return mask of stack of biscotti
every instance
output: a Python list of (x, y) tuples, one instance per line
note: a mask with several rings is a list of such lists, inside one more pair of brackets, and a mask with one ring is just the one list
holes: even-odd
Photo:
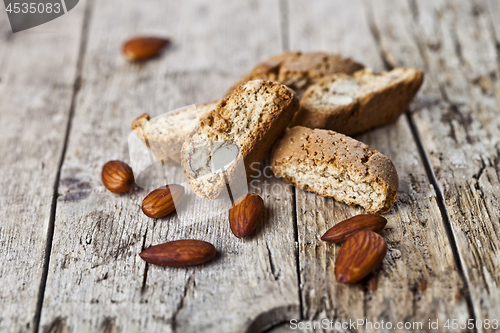
[(233, 93), (222, 100), (213, 111), (201, 118), (200, 124), (196, 127), (183, 145), (181, 155), (181, 162), (185, 178), (193, 191), (199, 196), (209, 199), (217, 199), (226, 189), (226, 184), (232, 183), (238, 171), (236, 162), (232, 164), (223, 172), (214, 172), (213, 165), (217, 163), (216, 159), (226, 150), (231, 152), (234, 146), (238, 147), (236, 156), (233, 160), (243, 160), (247, 175), (242, 177), (244, 182), (251, 176), (250, 172), (252, 163), (260, 163), (271, 149), (276, 141), (290, 123), (299, 107), (299, 101), (295, 93), (285, 85), (276, 82), (261, 80), (253, 80), (240, 85)]
[(180, 164), (180, 152), (183, 144), (186, 138), (196, 126), (200, 119), (215, 109), (220, 100), (217, 100), (212, 102), (196, 106), (189, 107), (171, 112), (161, 116), (152, 119), (146, 114), (141, 115), (132, 122), (131, 127), (139, 138), (144, 140), (155, 156), (158, 160), (162, 160), (166, 164)]
[(412, 68), (397, 68), (391, 71), (374, 74), (372, 70), (366, 69), (357, 72), (352, 75), (344, 74), (338, 74), (327, 77), (316, 84), (309, 87), (301, 100), (301, 107), (290, 127), (298, 125), (315, 128), (331, 129), (349, 135), (353, 135), (394, 122), (404, 112), (422, 84), (423, 78), (423, 72)]
[[(405, 111), (422, 84), (424, 72), (410, 68), (397, 68), (391, 71), (376, 74), (349, 59), (317, 53), (305, 55), (298, 53), (286, 53), (274, 57), (260, 64), (253, 70), (242, 78), (239, 83), (253, 77), (264, 77), (281, 82), (298, 91), (301, 97), (300, 108), (283, 139), (276, 144), (271, 160), (273, 173), (299, 188), (327, 196), (351, 205), (359, 205), (372, 213), (384, 213), (390, 210), (397, 197), (398, 179), (396, 170), (390, 159), (360, 142), (347, 136), (365, 132), (371, 129), (392, 123)], [(335, 59), (339, 70), (335, 74), (325, 69), (326, 59)], [(309, 57), (324, 60), (315, 62), (304, 60)]]
[[(262, 62), (242, 78), (228, 91), (228, 96), (239, 86), (245, 82), (257, 79), (263, 79), (283, 83), (295, 91), (300, 96), (310, 86), (318, 82), (326, 76), (338, 73), (344, 73), (351, 74), (363, 68), (362, 64), (356, 62), (349, 58), (344, 58), (339, 55), (320, 52), (303, 53), (299, 52), (285, 52)], [(141, 139), (147, 138), (152, 151), (157, 159), (161, 159), (167, 164), (180, 164), (180, 150), (185, 139), (198, 123), (201, 114), (205, 114), (214, 109), (220, 100), (172, 112), (160, 117), (150, 120), (147, 114), (142, 115), (132, 122), (132, 128)]]
[[(181, 163), (186, 179), (195, 193), (205, 198), (214, 199), (221, 195), (236, 172), (234, 165), (223, 172), (214, 172), (214, 157), (222, 150), (231, 151), (235, 146), (238, 157), (242, 158), (248, 172), (252, 163), (262, 161), (269, 150), (275, 146), (271, 161), (274, 174), (299, 188), (333, 198), (351, 205), (359, 205), (373, 213), (383, 213), (389, 211), (396, 199), (398, 184), (397, 172), (389, 158), (344, 134), (353, 135), (394, 122), (406, 109), (422, 84), (423, 78), (422, 71), (409, 68), (397, 68), (392, 71), (377, 73), (350, 59), (338, 55), (322, 53), (285, 52), (261, 63), (238, 81), (228, 92), (227, 98), (188, 110), (182, 110), (173, 117), (149, 121), (148, 117), (142, 116), (134, 121), (133, 127), (140, 126), (145, 138), (161, 147), (158, 155), (171, 156), (170, 163)], [(286, 128), (290, 126), (283, 139), (276, 141)]]
[(241, 84), (251, 80), (262, 79), (279, 82), (286, 85), (292, 89), (301, 97), (306, 89), (326, 76), (338, 73), (352, 74), (357, 71), (365, 67), (361, 64), (356, 62), (349, 58), (344, 58), (337, 54), (329, 54), (322, 52), (312, 52), (308, 53), (298, 52), (287, 52), (274, 56), (260, 63), (253, 69), (239, 80), (236, 84), (231, 87), (227, 93), (229, 95)]

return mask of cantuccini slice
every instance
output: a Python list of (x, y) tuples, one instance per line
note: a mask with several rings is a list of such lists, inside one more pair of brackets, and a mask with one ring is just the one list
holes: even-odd
[(257, 79), (263, 79), (280, 82), (286, 85), (295, 91), (300, 97), (309, 86), (317, 82), (325, 76), (340, 73), (344, 73), (351, 74), (363, 68), (362, 64), (356, 62), (349, 58), (344, 58), (337, 54), (329, 54), (322, 52), (312, 52), (308, 53), (296, 52), (286, 52), (274, 56), (260, 63), (253, 69), (239, 80), (234, 86), (230, 88), (227, 94), (232, 93), (236, 87), (245, 82)]
[(255, 162), (261, 162), (278, 138), (288, 126), (299, 106), (299, 101), (294, 92), (286, 86), (276, 82), (261, 80), (254, 80), (241, 85), (233, 93), (222, 100), (214, 110), (202, 119), (200, 123), (183, 145), (181, 156), (184, 175), (188, 183), (196, 194), (207, 199), (216, 199), (226, 190), (226, 183), (231, 183), (234, 179), (238, 170), (235, 163), (229, 165), (224, 172), (215, 172), (219, 169), (213, 165), (220, 164), (219, 158), (235, 152), (234, 160), (243, 160), (246, 173), (241, 181), (246, 182), (250, 174), (250, 165)]
[(362, 206), (366, 211), (376, 214), (388, 212), (396, 201), (398, 186), (398, 178), (396, 170), (390, 159), (379, 152), (371, 149), (365, 144), (347, 136), (330, 130), (313, 129), (299, 126), (287, 130), (284, 136), (273, 150), (271, 161), (271, 168), (275, 175), (303, 190), (315, 192), (326, 197), (331, 197), (346, 204)]
[(314, 128), (330, 129), (348, 135), (353, 135), (364, 132), (373, 128), (394, 122), (407, 108), (409, 104), (421, 86), (423, 79), (423, 72), (412, 68), (397, 68), (391, 71), (375, 74), (369, 69), (358, 71), (354, 75), (338, 74), (327, 77), (316, 84), (309, 87), (301, 100), (301, 107), (290, 127), (299, 125)]
[(200, 118), (206, 115), (215, 109), (220, 100), (217, 100), (212, 102), (191, 107), (171, 112), (163, 116), (152, 119), (146, 114), (141, 115), (132, 122), (131, 127), (141, 140), (146, 140), (154, 155), (159, 159), (163, 159), (164, 163), (169, 164), (180, 164), (180, 152), (183, 144), (186, 138), (198, 124)]

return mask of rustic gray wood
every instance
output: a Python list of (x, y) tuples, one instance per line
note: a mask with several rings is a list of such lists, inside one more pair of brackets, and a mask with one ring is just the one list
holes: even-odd
[[(432, 168), (443, 194), (449, 221), (465, 273), (467, 286), (470, 291), (475, 317), (481, 320), (500, 319), (500, 300), (498, 249), (499, 209), (498, 188), (499, 149), (498, 48), (498, 3), (491, 1), (466, 1), (400, 2), (395, 7), (392, 1), (380, 1), (373, 9), (376, 26), (380, 32), (382, 49), (394, 65), (408, 65), (415, 62), (427, 69), (428, 78), (424, 91), (415, 104), (412, 115), (427, 150)], [(387, 19), (389, 12), (399, 19)], [(484, 328), (477, 331), (486, 332), (495, 330)]]
[(52, 197), (63, 149), (77, 67), (83, 12), (78, 6), (70, 15), (66, 15), (42, 26), (23, 32), (12, 34), (5, 10), (0, 10), (0, 186), (0, 254), (0, 332), (31, 332), (36, 328), (40, 287), (42, 282), (46, 255), (47, 236), (50, 232)]
[[(442, 326), (446, 319), (500, 319), (499, 265), (498, 261), (500, 136), (499, 103), (500, 4), (495, 0), (379, 1), (256, 1), (246, 2), (162, 1), (132, 2), (98, 0), (80, 4), (69, 14), (26, 32), (11, 35), (6, 15), (0, 10), (0, 173), (1, 201), (0, 246), (0, 331), (35, 332), (41, 310), (40, 332), (260, 332), (278, 324), (271, 332), (290, 332), (289, 320), (352, 320), (427, 322), (428, 318), (439, 319)], [(262, 175), (252, 183), (266, 202), (267, 214), (256, 235), (243, 241), (231, 235), (225, 213), (213, 214), (214, 205), (197, 201), (189, 212), (156, 221), (143, 216), (139, 206), (147, 191), (137, 188), (127, 194), (115, 195), (105, 190), (100, 181), (101, 166), (109, 159), (128, 160), (127, 139), (130, 121), (145, 111), (154, 116), (179, 107), (222, 97), (228, 87), (259, 61), (288, 48), (292, 50), (341, 52), (377, 70), (404, 65), (426, 70), (425, 84), (410, 112), (395, 123), (357, 138), (392, 158), (400, 175), (399, 196), (383, 235), (388, 240), (389, 252), (382, 266), (366, 280), (352, 287), (335, 283), (334, 262), (339, 246), (322, 243), (319, 238), (332, 224), (363, 211), (313, 194), (295, 190), (276, 179)], [(213, 263), (183, 270), (146, 265), (137, 254), (151, 245), (181, 238), (195, 238), (213, 242), (220, 254)], [(139, 33), (171, 36), (173, 44), (161, 57), (141, 64), (129, 64), (120, 53), (122, 41)], [(64, 164), (59, 171), (74, 91), (77, 95)], [(180, 168), (172, 168), (167, 175), (172, 182), (182, 182)], [(89, 6), (88, 27), (84, 29), (84, 7)], [(52, 244), (50, 262), (46, 263), (46, 246)], [(78, 57), (84, 59), (79, 82)], [(47, 284), (44, 288), (44, 272), (48, 270)], [(416, 146), (423, 145), (423, 159)], [(478, 327), (477, 332), (494, 331)], [(52, 205), (56, 189), (57, 201)]]
[[(147, 191), (138, 188), (126, 194), (115, 195), (105, 190), (100, 181), (101, 166), (110, 159), (128, 160), (127, 140), (131, 120), (145, 111), (154, 116), (185, 105), (205, 102), (221, 97), (237, 78), (259, 61), (281, 51), (278, 2), (260, 1), (247, 2), (161, 1), (150, 2), (96, 1), (93, 5), (82, 72), (82, 85), (77, 98), (73, 122), (59, 186), (53, 246), (41, 319), (41, 330), (64, 326), (70, 332), (108, 331), (131, 332), (257, 332), (290, 318), (299, 316), (299, 305), (294, 228), (292, 187), (284, 187), (282, 192), (273, 194), (271, 186), (278, 180), (266, 179), (268, 186), (258, 185), (268, 210), (264, 223), (255, 236), (241, 241), (231, 235), (225, 211), (221, 216), (207, 217), (214, 208), (212, 203), (193, 205), (191, 218), (179, 220), (175, 217), (156, 220), (147, 218), (141, 211), (140, 204)], [(138, 256), (141, 250), (155, 244), (182, 238), (193, 238), (212, 242), (220, 254), (214, 262), (195, 268), (164, 268), (148, 265)], [(122, 42), (136, 34), (155, 34), (172, 37), (173, 45), (159, 58), (140, 64), (129, 64), (120, 53)], [(173, 170), (169, 177), (180, 182), (180, 170)]]
[[(304, 318), (315, 322), (325, 318), (338, 321), (366, 319), (372, 322), (389, 321), (394, 325), (401, 321), (428, 323), (429, 319), (457, 318), (464, 321), (470, 317), (464, 295), (463, 282), (455, 266), (452, 249), (448, 240), (434, 190), (430, 184), (407, 120), (404, 114), (397, 122), (357, 137), (362, 141), (391, 158), (397, 169), (400, 183), (398, 199), (393, 209), (387, 215), (388, 225), (382, 234), (388, 242), (388, 253), (378, 272), (359, 284), (348, 286), (339, 284), (335, 281), (334, 266), (335, 257), (340, 247), (323, 242), (319, 239), (326, 230), (346, 218), (362, 213), (363, 209), (355, 208), (297, 189), (297, 217), (298, 221), (301, 291)], [(290, 1), (289, 5), (290, 37), (290, 48), (309, 51), (320, 50), (335, 52), (352, 57), (377, 71), (385, 69), (378, 46), (370, 29), (363, 5), (360, 1), (322, 1), (313, 6), (301, 1)], [(368, 332), (385, 331), (373, 329), (360, 330)], [(406, 65), (419, 67), (419, 63)], [(446, 331), (442, 326), (440, 331)]]

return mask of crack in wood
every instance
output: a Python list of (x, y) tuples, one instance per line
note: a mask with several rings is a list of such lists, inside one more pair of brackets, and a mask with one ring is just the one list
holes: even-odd
[[(429, 180), (433, 186), (436, 194), (436, 200), (442, 216), (443, 224), (447, 233), (450, 244), (456, 265), (458, 273), (466, 284), (468, 287), (469, 280), (465, 268), (465, 263), (459, 251), (456, 239), (451, 224), (448, 210), (446, 206), (442, 188), (434, 173), (431, 162), (417, 128), (413, 121), (411, 115), (407, 114), (406, 115), (411, 130), (415, 138), (415, 140)], [(475, 322), (476, 314), (473, 305), (471, 295), (468, 293), (464, 295), (469, 311), (470, 316)]]
[(483, 157), (480, 157), (481, 162), (481, 166), (477, 173), (472, 176), (473, 179), (475, 179), (475, 183), (474, 186), (477, 191), (479, 191), (480, 195), (484, 198), (484, 193), (482, 188), (479, 184), (479, 180), (481, 177), (483, 173), (486, 168), (486, 165), (484, 161)]
[(179, 313), (184, 307), (185, 299), (187, 295), (189, 289), (196, 285), (194, 278), (195, 273), (193, 270), (193, 272), (188, 278), (184, 286), (183, 293), (179, 302), (171, 317), (171, 327), (173, 332), (175, 333), (177, 330), (178, 323), (177, 322), (177, 316)]
[(118, 333), (118, 328), (115, 321), (115, 318), (111, 318), (107, 317), (109, 318), (105, 318), (103, 322), (102, 327), (101, 333)]
[(270, 265), (271, 273), (276, 281), (277, 280), (279, 279), (279, 273), (276, 268), (274, 261), (272, 257), (272, 253), (269, 247), (269, 245), (266, 241), (266, 247), (268, 256), (268, 260)]
[[(304, 318), (304, 309), (302, 295), (301, 270), (300, 263), (299, 244), (298, 221), (297, 198), (296, 193), (297, 189), (293, 186), (292, 191), (292, 207), (294, 242), (295, 246), (294, 247), (295, 262), (297, 279), (297, 296), (299, 303), (299, 311), (300, 319)], [(290, 16), (289, 5), (288, 0), (279, 0), (280, 25), (282, 41), (282, 51), (284, 52), (289, 51), (291, 46), (290, 39), (290, 22), (289, 24)], [(273, 270), (273, 275), (277, 281), (277, 277)], [(268, 248), (269, 256), (271, 253)]]
[(62, 167), (66, 154), (76, 102), (76, 98), (80, 89), (80, 79), (88, 36), (88, 31), (90, 19), (91, 8), (93, 4), (93, 0), (91, 0), (85, 3), (85, 10), (83, 20), (83, 24), (76, 68), (76, 75), (74, 83), (70, 106), (68, 119), (65, 130), (64, 142), (59, 161), (57, 173), (53, 188), (53, 196), (46, 241), (44, 265), (38, 295), (38, 300), (34, 320), (34, 332), (38, 333), (40, 328), (40, 322), (47, 280), (53, 240), (54, 235), (58, 193)]
[(468, 286), (470, 282), (465, 269), (465, 262), (460, 253), (454, 231), (451, 225), (449, 212), (446, 206), (442, 187), (435, 175), (429, 156), (426, 150), (417, 128), (410, 114), (406, 114), (412, 132), (415, 137), (415, 141), (419, 150), (420, 155), (423, 162), (430, 182), (433, 186), (436, 193), (436, 198), (443, 222), (451, 247), (458, 273), (465, 282), (465, 287), (462, 289), (468, 292), (464, 294), (471, 319), (475, 321), (477, 317)]
[[(451, 111), (458, 116), (458, 123), (463, 125), (466, 136), (466, 141), (470, 146), (473, 142), (472, 138), (469, 133), (468, 126), (472, 121), (470, 118), (472, 110), (466, 113), (468, 118), (464, 119), (457, 105), (451, 102), (446, 93), (444, 86), (441, 83), (439, 87), (443, 99), (449, 103)], [(469, 310), (473, 317), (477, 317), (476, 311), (481, 311), (480, 305), (473, 306), (471, 295), (468, 291), (471, 281), (465, 269), (467, 263), (460, 256), (460, 263), (464, 276), (468, 288), (464, 288)], [(480, 202), (462, 202), (462, 197), (460, 196), (455, 199), (458, 203), (452, 208), (460, 212), (459, 216), (467, 217), (471, 213), (463, 210), (461, 203), (466, 207), (475, 207), (479, 211), (483, 210), (482, 206)], [(469, 249), (473, 254), (478, 265), (481, 266), (483, 256), (478, 251), (477, 246), (482, 247), (480, 240), (476, 238), (477, 244), (473, 242), (474, 238), (467, 236), (467, 240), (469, 244)], [(478, 172), (471, 177), (476, 178), (475, 183), (471, 184), (477, 190), (479, 195), (485, 200), (484, 192), (479, 184), (479, 180), (485, 169), (484, 157), (480, 156), (481, 166)], [(462, 47), (457, 48), (458, 36), (452, 29), (451, 36), (455, 47), (454, 49), (457, 58), (463, 66), (465, 63)], [(479, 86), (484, 94), (489, 94), (490, 90), (479, 77), (469, 82), (468, 89), (472, 83)], [(470, 194), (464, 195), (464, 199), (468, 200), (475, 197), (474, 193), (466, 186), (457, 185), (457, 191), (470, 191)], [(466, 225), (461, 225), (460, 229), (454, 231), (450, 223), (450, 232), (454, 233), (462, 231), (466, 236), (469, 232), (463, 229)], [(445, 205), (444, 195), (440, 187), (438, 189), (442, 200), (442, 204)], [(485, 234), (489, 233), (481, 223), (479, 226)], [(455, 133), (451, 131), (450, 136), (458, 143)], [(451, 188), (449, 194), (445, 196), (447, 200), (452, 199), (448, 196), (455, 192)], [(498, 65), (498, 50), (495, 42), (495, 49), (497, 53), (496, 58), (496, 62)], [(455, 242), (454, 246), (459, 253), (458, 245)], [(496, 75), (490, 73), (490, 77), (495, 79)], [(448, 120), (452, 129), (454, 128), (450, 120)], [(487, 215), (490, 216), (487, 207), (486, 210)], [(494, 268), (494, 264), (489, 268)], [(451, 221), (448, 220), (447, 224)]]
[[(145, 262), (144, 272), (143, 275), (143, 279), (141, 289), (141, 294), (144, 294), (146, 290), (147, 286), (147, 280), (149, 265), (149, 263)], [(146, 229), (145, 232), (143, 236), (143, 241), (141, 249), (141, 251), (144, 251), (145, 250), (147, 235), (148, 231), (148, 227), (146, 225)]]
[(302, 295), (301, 270), (300, 261), (299, 247), (300, 247), (298, 231), (298, 220), (297, 216), (298, 212), (297, 205), (297, 196), (296, 194), (298, 190), (293, 186), (292, 193), (292, 201), (293, 205), (292, 208), (294, 221), (293, 221), (295, 249), (294, 250), (296, 269), (297, 277), (299, 308), (300, 319), (303, 319), (305, 315), (303, 302)]
[[(442, 220), (448, 237), (459, 274), (466, 284), (470, 283), (465, 268), (465, 261), (461, 256), (450, 220), (449, 213), (445, 201), (442, 187), (436, 177), (428, 154), (426, 151), (423, 141), (410, 113), (406, 111), (406, 117), (413, 136), (418, 148), (420, 157), (424, 164), (427, 177), (434, 188), (438, 205), (442, 216)], [(439, 87), (442, 98), (448, 103), (450, 111), (459, 117), (459, 123), (466, 124), (456, 104), (451, 103), (446, 94), (446, 91), (440, 82)], [(418, 25), (419, 13), (416, 0), (408, 0), (408, 6), (412, 14), (412, 18), (414, 25)], [(429, 68), (428, 60), (417, 36), (412, 29), (411, 34), (415, 40), (415, 43), (426, 68)], [(454, 48), (461, 63), (465, 63), (462, 52), (462, 48), (455, 33), (453, 37)], [(476, 318), (475, 310), (470, 293), (465, 293), (466, 302), (468, 307), (470, 316), (474, 319)], [(374, 19), (372, 19), (371, 30), (378, 45), (383, 49), (380, 38), (380, 33), (377, 27)], [(415, 310), (417, 293), (420, 288), (412, 288), (413, 294), (413, 307)], [(464, 128), (466, 133), (466, 139), (469, 144), (473, 141), (468, 132), (467, 128)], [(450, 122), (451, 136), (457, 141), (456, 135), (452, 124)], [(382, 57), (385, 57), (386, 52), (381, 52)]]

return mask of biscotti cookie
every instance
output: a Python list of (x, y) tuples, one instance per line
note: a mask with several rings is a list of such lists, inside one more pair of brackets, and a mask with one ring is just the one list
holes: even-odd
[(180, 164), (180, 152), (183, 144), (186, 138), (196, 126), (200, 118), (206, 115), (216, 107), (220, 100), (171, 112), (165, 115), (150, 120), (149, 115), (145, 114), (141, 115), (132, 122), (131, 127), (141, 140), (147, 139), (147, 143), (155, 156), (158, 160), (163, 159), (164, 163), (169, 164)]
[(286, 85), (292, 89), (301, 97), (304, 91), (311, 85), (317, 82), (322, 78), (328, 75), (339, 73), (346, 73), (351, 74), (365, 67), (349, 58), (344, 58), (337, 54), (329, 54), (321, 52), (301, 53), (303, 52), (286, 52), (275, 56), (259, 64), (252, 70), (240, 79), (234, 86), (230, 88), (227, 94), (232, 93), (234, 89), (244, 82), (257, 79), (263, 79), (280, 82)]
[(390, 159), (377, 151), (371, 149), (365, 144), (347, 136), (333, 131), (309, 128), (298, 126), (287, 130), (284, 136), (274, 148), (271, 159), (271, 168), (275, 175), (303, 190), (315, 192), (326, 197), (330, 197), (350, 205), (360, 205), (368, 212), (377, 214), (388, 212), (396, 201), (398, 186), (398, 178), (396, 170)]
[(223, 99), (213, 111), (202, 119), (200, 124), (196, 128), (183, 145), (181, 155), (183, 169), (185, 178), (195, 193), (200, 196), (209, 199), (216, 199), (226, 188), (226, 182), (231, 183), (237, 171), (235, 164), (231, 164), (224, 172), (214, 173), (213, 165), (219, 163), (214, 156), (220, 156), (224, 151), (231, 153), (233, 146), (237, 147), (236, 156), (243, 161), (247, 174), (242, 178), (245, 183), (250, 174), (250, 165), (255, 162), (261, 162), (277, 139), (288, 126), (299, 106), (299, 101), (295, 93), (287, 87), (276, 82), (261, 80), (254, 80), (246, 83), (237, 88), (231, 95)]
[(347, 135), (354, 135), (376, 127), (392, 123), (405, 111), (422, 84), (423, 78), (423, 72), (412, 68), (398, 68), (391, 71), (375, 74), (369, 69), (358, 71), (354, 75), (338, 74), (325, 78), (316, 84), (309, 87), (301, 100), (301, 107), (290, 127), (299, 125), (314, 128), (321, 128), (334, 130)]

